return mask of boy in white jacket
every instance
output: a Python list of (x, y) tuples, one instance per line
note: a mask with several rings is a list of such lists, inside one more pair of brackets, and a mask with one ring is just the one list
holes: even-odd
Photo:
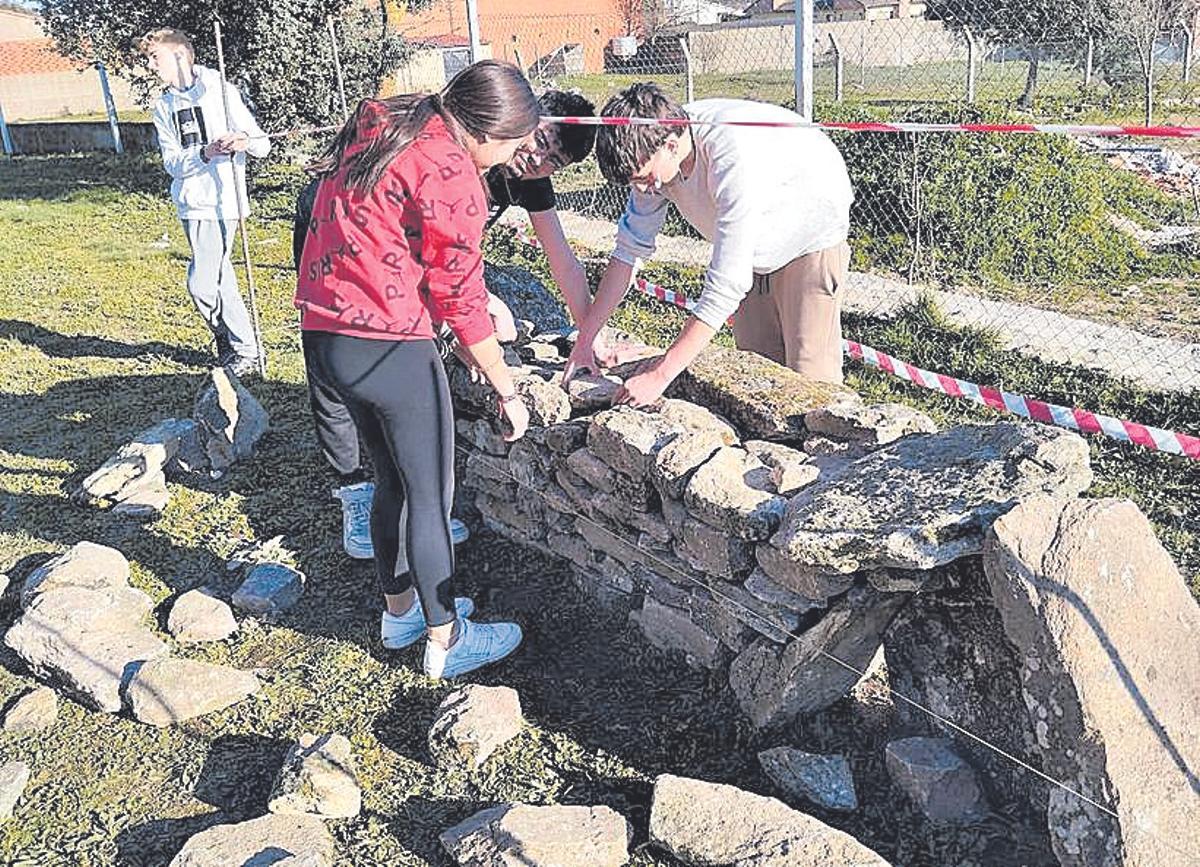
[[(235, 88), (222, 82), (219, 72), (194, 63), (194, 50), (190, 38), (180, 30), (164, 28), (148, 32), (139, 45), (150, 66), (167, 87), (154, 106), (153, 116), (165, 169), (172, 178), (171, 192), (192, 251), (186, 286), (197, 308), (215, 336), (219, 364), (230, 366), (234, 373), (242, 376), (256, 371), (259, 351), (250, 316), (241, 297), (230, 256), (239, 218), (239, 196), (242, 216), (250, 213), (245, 183), (245, 153), (261, 158), (269, 153), (270, 144)], [(223, 83), (228, 106), (228, 124), (222, 93)]]

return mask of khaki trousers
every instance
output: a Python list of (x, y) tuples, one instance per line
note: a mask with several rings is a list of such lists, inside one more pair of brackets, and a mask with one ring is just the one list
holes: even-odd
[(833, 383), (842, 383), (842, 354), (841, 305), (851, 252), (847, 243), (841, 243), (833, 247), (801, 256), (774, 272), (754, 276), (753, 287), (741, 304), (734, 318), (733, 329), (737, 348), (763, 355), (815, 380)]

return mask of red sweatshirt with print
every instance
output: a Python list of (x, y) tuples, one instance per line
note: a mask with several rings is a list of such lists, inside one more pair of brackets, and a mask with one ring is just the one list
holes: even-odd
[[(373, 190), (364, 192), (347, 189), (344, 168), (320, 183), (300, 264), (295, 304), (302, 311), (301, 328), (372, 339), (395, 340), (431, 339), (435, 333), (435, 322), (445, 322), (463, 345), (473, 345), (494, 332), (487, 308), (480, 244), (488, 207), (480, 176), (465, 149), (454, 140), (441, 117), (434, 117), (387, 169)], [(366, 147), (382, 129), (377, 113), (365, 116), (358, 139), (346, 155)]]

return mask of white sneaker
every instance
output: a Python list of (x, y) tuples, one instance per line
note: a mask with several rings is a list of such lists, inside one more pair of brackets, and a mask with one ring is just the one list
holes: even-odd
[[(381, 642), (386, 650), (403, 650), (425, 635), (427, 630), (427, 623), (421, 603), (417, 600), (405, 615), (395, 616), (384, 610), (381, 620)], [(456, 597), (454, 601), (456, 614), (459, 619), (470, 616), (475, 610), (474, 601), (465, 597)]]
[(462, 616), (458, 621), (459, 631), (457, 640), (448, 648), (427, 639), (424, 658), (424, 672), (428, 677), (435, 679), (456, 677), (505, 658), (519, 646), (523, 637), (521, 629), (517, 624), (504, 622), (477, 624)]
[(367, 481), (335, 489), (332, 493), (333, 497), (341, 501), (343, 522), (343, 547), (348, 557), (356, 559), (373, 559), (374, 551), (370, 533), (370, 516), (375, 486), (373, 482)]

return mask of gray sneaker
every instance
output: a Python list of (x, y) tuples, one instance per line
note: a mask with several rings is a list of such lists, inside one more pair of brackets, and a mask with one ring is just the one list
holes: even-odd
[(368, 560), (374, 558), (374, 550), (370, 532), (370, 518), (375, 485), (368, 481), (338, 488), (332, 492), (333, 497), (341, 502), (343, 515), (343, 548), (350, 558)]
[[(385, 610), (382, 615), (381, 624), (381, 643), (387, 650), (403, 650), (427, 634), (427, 624), (419, 599), (406, 614), (398, 616), (391, 615)], [(473, 601), (465, 597), (454, 598), (456, 616), (464, 618), (469, 616), (476, 610)]]

